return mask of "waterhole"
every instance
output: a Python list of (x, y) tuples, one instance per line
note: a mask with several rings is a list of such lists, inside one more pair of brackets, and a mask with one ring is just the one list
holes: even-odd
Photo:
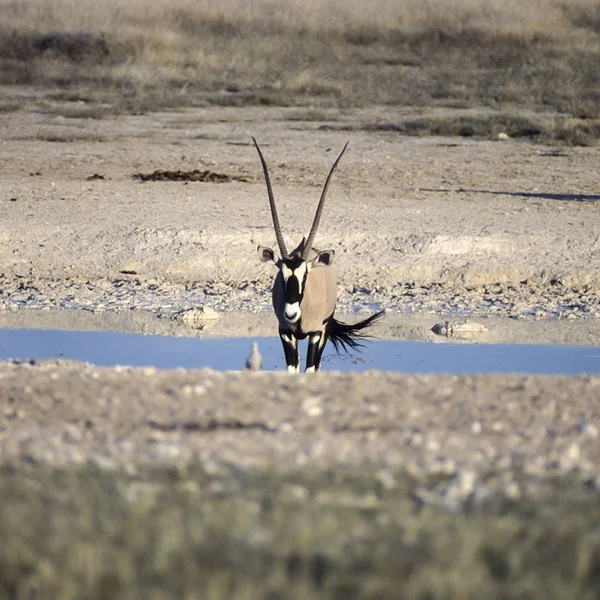
[[(1, 329), (0, 334), (0, 359), (68, 359), (87, 362), (102, 366), (126, 365), (131, 366), (152, 366), (162, 369), (182, 368), (193, 369), (207, 367), (221, 371), (242, 369), (254, 341), (258, 342), (265, 370), (284, 370), (285, 366), (280, 340), (275, 337), (242, 337), (214, 338), (184, 337), (108, 331), (80, 331), (32, 329)], [(375, 369), (380, 371), (410, 373), (501, 373), (512, 372), (567, 375), (600, 373), (600, 347), (541, 344), (445, 343), (399, 340), (374, 340), (364, 345), (363, 351), (339, 355), (328, 345), (323, 356), (322, 369), (329, 371), (351, 371), (358, 372)], [(306, 344), (301, 343), (302, 361), (306, 350)]]
[[(258, 342), (265, 370), (285, 370), (281, 344), (277, 336), (277, 325), (272, 313), (229, 312), (219, 313), (217, 318), (190, 326), (186, 319), (164, 318), (141, 311), (104, 312), (74, 311), (39, 311), (22, 309), (14, 312), (0, 310), (0, 360), (63, 359), (83, 361), (102, 366), (127, 365), (193, 369), (207, 367), (219, 370), (237, 370), (243, 368), (254, 341)], [(466, 328), (453, 321), (441, 329), (454, 334), (448, 338), (431, 332), (444, 319), (434, 314), (387, 314), (372, 330), (374, 338), (365, 344), (362, 352), (338, 355), (329, 343), (323, 355), (322, 367), (324, 371), (363, 371), (372, 369), (390, 372), (417, 373), (491, 373), (512, 372), (558, 374), (600, 373), (600, 320), (521, 320), (502, 318), (483, 318)], [(339, 315), (342, 320), (352, 323), (365, 315)], [(306, 342), (300, 342), (301, 362), (306, 358)]]

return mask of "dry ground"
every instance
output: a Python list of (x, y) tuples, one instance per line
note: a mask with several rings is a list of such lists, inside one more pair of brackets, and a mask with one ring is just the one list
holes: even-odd
[[(203, 108), (141, 116), (108, 117), (98, 120), (64, 116), (29, 97), (25, 110), (2, 114), (3, 242), (0, 259), (5, 276), (51, 280), (95, 280), (120, 276), (178, 284), (197, 282), (201, 291), (209, 284), (247, 285), (268, 283), (273, 273), (256, 262), (255, 245), (273, 243), (272, 227), (260, 165), (249, 138), (253, 135), (261, 142), (271, 168), (282, 224), (292, 244), (307, 232), (323, 181), (338, 149), (349, 139), (349, 150), (334, 180), (317, 243), (335, 248), (342, 293), (384, 290), (389, 301), (397, 286), (439, 284), (470, 289), (492, 284), (553, 286), (593, 292), (600, 286), (597, 170), (599, 150), (595, 147), (554, 147), (511, 140), (403, 136), (396, 132), (364, 130), (365, 123), (393, 123), (415, 112), (388, 108), (330, 110), (315, 118), (310, 111), (280, 108)], [(159, 181), (140, 184), (133, 175), (161, 170), (209, 170), (245, 180), (214, 184)], [(432, 114), (470, 113), (462, 110), (436, 109)]]
[[(2, 529), (7, 540), (0, 561), (5, 597), (18, 598), (34, 590), (57, 597), (148, 597), (148, 592), (209, 597), (389, 597), (402, 588), (408, 597), (512, 597), (525, 588), (533, 598), (597, 590), (598, 537), (590, 530), (599, 482), (598, 377), (483, 376), (321, 375), (311, 378), (261, 374), (105, 369), (71, 363), (4, 364), (0, 367), (0, 451), (7, 491)], [(5, 326), (65, 325), (65, 308), (86, 309), (73, 321), (96, 328), (109, 321), (126, 330), (199, 334), (177, 318), (181, 311), (207, 306), (219, 309), (224, 332), (229, 309), (268, 310), (271, 269), (257, 262), (255, 244), (274, 242), (260, 167), (248, 137), (260, 139), (270, 164), (285, 231), (296, 239), (303, 235), (334, 154), (348, 138), (352, 144), (334, 179), (318, 242), (336, 248), (341, 306), (368, 312), (373, 304), (387, 306), (391, 317), (379, 335), (423, 339), (431, 324), (424, 315), (407, 329), (397, 324), (402, 311), (421, 308), (438, 321), (449, 311), (512, 317), (520, 336), (535, 326), (539, 339), (597, 345), (599, 280), (598, 147), (550, 147), (512, 139), (412, 138), (362, 125), (411, 117), (412, 111), (333, 109), (319, 116), (303, 109), (207, 108), (96, 120), (66, 117), (29, 92), (23, 110), (2, 114), (2, 208), (0, 263)], [(199, 169), (238, 178), (226, 183), (140, 182), (133, 174)], [(231, 322), (253, 336), (264, 326), (265, 316), (241, 312)], [(491, 328), (491, 341), (504, 339)]]

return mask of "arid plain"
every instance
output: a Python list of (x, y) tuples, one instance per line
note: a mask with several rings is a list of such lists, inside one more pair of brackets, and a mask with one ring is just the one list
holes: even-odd
[[(600, 483), (600, 378), (526, 375), (402, 375), (376, 372), (291, 377), (285, 373), (264, 373), (105, 368), (65, 361), (7, 362), (0, 364), (0, 458), (5, 485), (0, 531), (9, 542), (0, 548), (0, 589), (11, 599), (33, 591), (53, 597), (226, 597), (394, 597), (400, 588), (406, 597), (565, 597), (576, 588), (587, 598), (597, 591), (598, 537), (588, 526), (594, 520)], [(476, 341), (563, 343), (598, 347), (600, 338), (600, 155), (589, 98), (569, 114), (551, 106), (484, 103), (477, 98), (384, 104), (367, 98), (352, 106), (347, 85), (315, 92), (312, 73), (305, 75), (252, 97), (235, 86), (169, 106), (147, 97), (151, 110), (118, 110), (97, 88), (87, 96), (16, 81), (0, 87), (0, 326), (102, 329), (181, 335), (275, 336), (276, 322), (269, 309), (273, 269), (257, 260), (256, 245), (275, 243), (262, 172), (250, 136), (258, 138), (269, 165), (283, 228), (291, 244), (305, 235), (329, 167), (346, 140), (350, 144), (332, 183), (316, 245), (336, 250), (340, 311), (350, 320), (384, 306), (388, 314), (374, 333), (381, 338), (433, 340), (432, 324), (471, 318), (488, 329)], [(353, 46), (390, 69), (370, 36), (380, 30), (370, 25)], [(216, 310), (218, 320), (203, 320), (203, 308)], [(54, 535), (43, 526), (53, 519)], [(344, 65), (354, 58), (340, 53)]]

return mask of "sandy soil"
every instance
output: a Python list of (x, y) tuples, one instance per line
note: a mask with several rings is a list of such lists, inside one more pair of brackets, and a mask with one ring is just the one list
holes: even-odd
[[(366, 313), (381, 305), (389, 310), (379, 335), (425, 339), (431, 325), (451, 314), (511, 318), (518, 331), (563, 331), (535, 338), (598, 345), (600, 277), (599, 148), (551, 148), (520, 141), (419, 138), (364, 131), (364, 124), (391, 122), (407, 114), (389, 108), (324, 112), (279, 108), (206, 108), (139, 116), (92, 119), (76, 118), (78, 106), (61, 106), (37, 99), (21, 111), (0, 113), (0, 205), (0, 320), (4, 326), (30, 326), (42, 309), (56, 326), (71, 318), (56, 310), (75, 308), (129, 330), (143, 331), (148, 315), (164, 324), (164, 332), (198, 333), (179, 319), (183, 311), (208, 306), (222, 312), (241, 309), (248, 315), (268, 309), (272, 269), (258, 262), (255, 245), (275, 243), (262, 174), (249, 136), (258, 138), (271, 169), (282, 225), (292, 245), (306, 233), (328, 169), (346, 140), (351, 141), (331, 188), (316, 245), (335, 248), (342, 310)], [(385, 375), (296, 377), (271, 374), (105, 370), (77, 364), (4, 364), (0, 365), (0, 460), (95, 461), (108, 467), (137, 460), (226, 461), (248, 465), (274, 460), (290, 465), (370, 462), (380, 468), (399, 465), (421, 472), (444, 471), (469, 488), (484, 473), (494, 469), (507, 493), (520, 494), (517, 472), (542, 473), (578, 470), (593, 481), (600, 476), (599, 413), (600, 379), (497, 376), (466, 377)], [(220, 183), (138, 182), (132, 175), (157, 169), (205, 169), (243, 179)], [(397, 324), (406, 310), (425, 313), (417, 335)], [(239, 324), (239, 335), (255, 335), (238, 314), (232, 322), (222, 313), (220, 323)]]

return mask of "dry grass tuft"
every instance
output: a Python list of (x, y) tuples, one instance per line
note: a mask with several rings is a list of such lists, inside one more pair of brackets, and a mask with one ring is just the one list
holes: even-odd
[[(600, 138), (600, 122), (551, 115), (523, 114), (519, 115), (494, 112), (486, 115), (464, 115), (445, 117), (431, 117), (411, 118), (391, 123), (366, 123), (360, 128), (369, 131), (381, 131), (396, 132), (402, 135), (417, 136), (454, 136), (496, 140), (501, 139), (503, 134), (511, 138), (526, 138), (532, 141), (550, 144), (559, 144), (585, 146), (594, 145)], [(344, 130), (348, 127), (328, 124), (320, 127), (324, 129)]]

